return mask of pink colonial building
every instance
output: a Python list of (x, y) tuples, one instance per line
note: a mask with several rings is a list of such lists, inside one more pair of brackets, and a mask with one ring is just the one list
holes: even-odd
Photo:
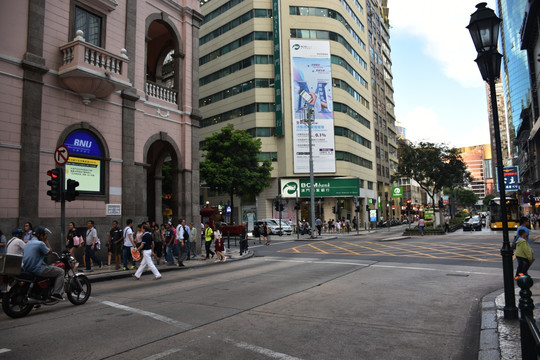
[(66, 203), (66, 219), (84, 227), (87, 219), (94, 220), (102, 240), (108, 239), (106, 232), (115, 218), (122, 226), (127, 218), (133, 218), (135, 223), (148, 219), (160, 222), (176, 218), (198, 219), (199, 199), (199, 176), (198, 133), (200, 117), (198, 106), (198, 35), (201, 19), (198, 0), (2, 0), (0, 4), (0, 111), (0, 228), (6, 233), (27, 221), (52, 228), (54, 243), (59, 243), (61, 205), (47, 195), (47, 170), (55, 167), (54, 149), (63, 144), (69, 150), (70, 156), (65, 165), (66, 178), (78, 181), (80, 194), (75, 201)]

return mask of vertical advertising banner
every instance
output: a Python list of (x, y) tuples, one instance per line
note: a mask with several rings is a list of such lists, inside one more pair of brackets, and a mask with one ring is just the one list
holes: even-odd
[(312, 108), (314, 112), (314, 120), (312, 124), (312, 149), (314, 173), (336, 173), (335, 158), (334, 131), (332, 93), (332, 81), (330, 51), (330, 41), (322, 41), (291, 39), (290, 44), (291, 68), (291, 80), (293, 135), (294, 173), (309, 173), (309, 130), (305, 120), (308, 108)]
[(282, 108), (281, 85), (281, 48), (280, 25), (280, 0), (273, 0), (272, 10), (273, 14), (273, 32), (274, 54), (274, 80), (275, 102), (275, 109), (276, 127), (275, 132), (276, 136), (280, 136), (284, 135), (283, 123)]

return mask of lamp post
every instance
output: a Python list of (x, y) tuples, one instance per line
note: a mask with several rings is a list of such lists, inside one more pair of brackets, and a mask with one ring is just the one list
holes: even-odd
[(316, 237), (316, 233), (314, 224), (315, 222), (315, 202), (314, 179), (313, 160), (312, 137), (312, 123), (314, 120), (314, 108), (308, 107), (307, 108), (307, 104), (304, 104), (304, 109), (305, 121), (308, 127), (309, 149), (309, 161), (310, 183), (310, 204), (311, 224), (312, 230), (311, 237), (314, 238)]
[(497, 167), (497, 174), (499, 186), (501, 211), (503, 231), (503, 244), (501, 250), (505, 298), (504, 317), (508, 319), (518, 318), (518, 310), (515, 303), (515, 296), (512, 258), (513, 254), (509, 241), (505, 188), (503, 170), (499, 122), (496, 98), (495, 81), (500, 76), (500, 68), (502, 55), (497, 51), (499, 27), (502, 20), (498, 18), (492, 9), (486, 7), (487, 3), (483, 2), (476, 5), (477, 9), (471, 16), (469, 25), (467, 27), (470, 33), (478, 55), (475, 61), (479, 67), (483, 80), (488, 82), (490, 89), (490, 96), (494, 127), (494, 136), (496, 145)]

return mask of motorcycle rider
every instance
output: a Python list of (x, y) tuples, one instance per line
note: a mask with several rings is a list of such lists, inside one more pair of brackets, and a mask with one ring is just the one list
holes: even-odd
[(46, 277), (55, 278), (54, 286), (51, 297), (56, 300), (64, 300), (62, 295), (64, 287), (64, 270), (58, 267), (46, 265), (44, 261), (46, 256), (52, 254), (52, 248), (48, 240), (48, 234), (52, 234), (50, 230), (42, 226), (38, 226), (34, 230), (32, 239), (27, 243), (24, 249), (23, 262), (23, 271), (32, 273), (41, 277)]

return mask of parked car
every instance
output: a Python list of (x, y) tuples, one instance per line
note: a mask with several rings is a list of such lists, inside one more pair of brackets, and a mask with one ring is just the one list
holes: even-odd
[(263, 221), (266, 221), (271, 232), (271, 234), (281, 235), (285, 234), (286, 235), (291, 235), (292, 233), (292, 227), (286, 223), (282, 218), (280, 227), (280, 220), (278, 219), (263, 219)]
[(466, 231), (475, 231), (473, 230), (481, 231), (482, 229), (482, 225), (481, 220), (479, 216), (474, 216), (464, 221), (463, 226), (463, 230)]

